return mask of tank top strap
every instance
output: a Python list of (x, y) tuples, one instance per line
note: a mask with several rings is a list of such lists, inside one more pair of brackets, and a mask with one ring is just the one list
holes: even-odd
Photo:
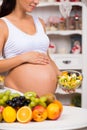
[(2, 19), (8, 26), (10, 24), (11, 25), (10, 21), (8, 19), (4, 17), (3, 17), (1, 18), (0, 19)]
[(39, 18), (37, 17), (35, 17), (33, 16), (34, 21), (37, 31), (41, 33), (44, 33), (44, 29), (42, 24), (41, 23)]
[(14, 27), (13, 25), (7, 18), (3, 17), (1, 18), (0, 19), (2, 19), (4, 21), (9, 29), (9, 32), (12, 37), (13, 33)]
[[(36, 29), (38, 33), (44, 33), (44, 29), (43, 26), (40, 21), (39, 17), (32, 16), (35, 24)], [(5, 21), (8, 27), (10, 26), (10, 28), (13, 27), (12, 23), (10, 23), (8, 19), (4, 17), (0, 18)], [(11, 25), (12, 25), (12, 26), (11, 27)]]

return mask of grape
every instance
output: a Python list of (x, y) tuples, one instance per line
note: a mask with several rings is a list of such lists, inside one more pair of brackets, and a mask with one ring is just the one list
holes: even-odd
[(0, 99), (0, 105), (4, 106), (5, 102), (4, 103), (3, 99)]
[(30, 99), (26, 99), (26, 101), (28, 104), (32, 101)]
[(13, 102), (11, 101), (13, 100), (7, 100), (6, 103), (7, 105), (11, 106)]
[(9, 99), (8, 95), (4, 95), (2, 99), (3, 99), (4, 103), (5, 102)]
[(21, 100), (21, 101), (26, 99), (25, 96), (19, 96), (19, 100)]
[(11, 101), (13, 98), (13, 96), (11, 94), (9, 98)]
[(0, 99), (2, 99), (4, 95), (4, 92), (1, 92), (0, 95)]
[(11, 100), (15, 97), (19, 97), (21, 95), (18, 93), (11, 93), (9, 99)]
[[(11, 99), (6, 101), (6, 104), (13, 107), (14, 108), (25, 106), (28, 106), (31, 101), (32, 100), (27, 99), (23, 96), (18, 96), (20, 97), (14, 97)], [(11, 94), (11, 96), (12, 96), (12, 95)]]
[(16, 102), (19, 98), (20, 97), (13, 97), (12, 100), (12, 102)]
[(46, 96), (42, 96), (41, 98), (40, 96), (40, 102), (46, 102), (47, 101), (47, 97)]
[(14, 97), (19, 97), (21, 95), (18, 93), (12, 93), (11, 95)]
[(16, 108), (16, 103), (12, 103), (11, 106), (14, 108)]
[(31, 101), (35, 101), (35, 97), (31, 97), (30, 99)]
[(31, 106), (31, 108), (37, 105), (36, 104), (36, 103), (32, 101), (31, 101), (29, 105), (30, 108)]
[(39, 105), (43, 105), (41, 106), (46, 107), (48, 105), (44, 102), (39, 102)]
[(11, 93), (11, 91), (10, 90), (6, 90), (4, 93), (4, 94), (9, 96)]
[(20, 102), (19, 100), (19, 105), (17, 106), (21, 107), (26, 105), (26, 106), (28, 105), (24, 103), (26, 102)]
[(40, 100), (39, 98), (35, 98), (35, 103), (38, 104)]

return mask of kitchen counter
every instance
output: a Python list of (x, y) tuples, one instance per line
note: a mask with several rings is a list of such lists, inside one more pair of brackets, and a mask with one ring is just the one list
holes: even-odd
[(60, 118), (57, 120), (51, 121), (53, 120), (46, 120), (42, 122), (30, 122), (25, 124), (17, 123), (0, 123), (0, 130), (78, 130), (76, 129), (83, 130), (87, 130), (87, 109), (80, 108), (76, 107), (68, 106), (64, 106), (64, 109), (62, 114)]

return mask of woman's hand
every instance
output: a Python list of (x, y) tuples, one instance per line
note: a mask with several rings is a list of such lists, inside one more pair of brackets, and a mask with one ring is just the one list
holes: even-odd
[(22, 60), (23, 60), (23, 63), (28, 62), (32, 64), (38, 64), (42, 65), (49, 64), (50, 61), (48, 56), (46, 54), (38, 52), (33, 52), (35, 51), (31, 52), (23, 53), (24, 54), (20, 55)]

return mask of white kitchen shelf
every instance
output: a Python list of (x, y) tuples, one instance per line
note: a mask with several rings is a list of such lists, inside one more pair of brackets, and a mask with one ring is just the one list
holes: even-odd
[[(38, 6), (39, 7), (54, 6), (58, 6), (62, 3), (58, 2), (40, 2)], [(80, 2), (71, 2), (71, 5), (74, 6), (82, 6), (82, 3)]]
[[(57, 87), (56, 92), (57, 93), (65, 95), (68, 94), (70, 95), (72, 93), (68, 93), (64, 91), (59, 87)], [(82, 94), (82, 88), (77, 88), (75, 92), (76, 93)]]
[[(57, 52), (53, 54), (50, 54), (51, 57), (59, 68), (62, 70), (68, 69), (72, 69), (81, 71), (83, 75), (83, 82), (81, 86), (81, 87), (77, 88), (75, 93), (80, 93), (81, 95), (81, 102), (82, 102), (81, 106), (85, 108), (87, 108), (87, 101), (85, 100), (87, 97), (87, 81), (86, 83), (87, 77), (87, 59), (86, 61), (87, 53), (87, 22), (87, 9), (85, 5), (81, 2), (71, 2), (72, 8), (76, 6), (77, 7), (82, 7), (80, 8), (82, 12), (79, 13), (82, 14), (82, 30), (64, 30), (48, 31), (46, 32), (50, 39), (52, 38), (52, 42), (54, 41), (55, 44), (58, 45), (57, 47), (59, 47), (59, 45), (61, 43), (61, 44), (65, 42), (67, 47), (67, 42), (65, 41), (64, 41), (64, 38), (67, 38), (69, 40), (67, 37), (70, 36), (76, 35), (80, 35), (81, 36), (82, 48), (82, 53), (78, 54), (73, 54), (69, 53), (69, 49), (68, 48), (68, 53), (62, 54), (58, 52), (59, 50), (55, 51)], [(45, 20), (47, 20), (48, 17), (52, 15), (53, 16), (58, 16), (60, 17), (59, 7), (61, 3), (59, 2), (40, 2), (38, 6), (38, 9), (35, 10), (34, 14), (41, 17)], [(58, 87), (56, 91), (56, 93), (63, 94), (61, 95), (66, 95), (66, 94), (62, 89)], [(61, 41), (60, 43), (59, 41), (60, 39)], [(61, 38), (63, 39), (63, 40), (61, 40)], [(69, 41), (68, 42), (69, 43)]]
[(62, 35), (63, 36), (76, 34), (82, 35), (82, 31), (80, 30), (65, 30), (61, 31), (63, 30), (60, 30), (56, 31), (47, 31), (47, 35)]

